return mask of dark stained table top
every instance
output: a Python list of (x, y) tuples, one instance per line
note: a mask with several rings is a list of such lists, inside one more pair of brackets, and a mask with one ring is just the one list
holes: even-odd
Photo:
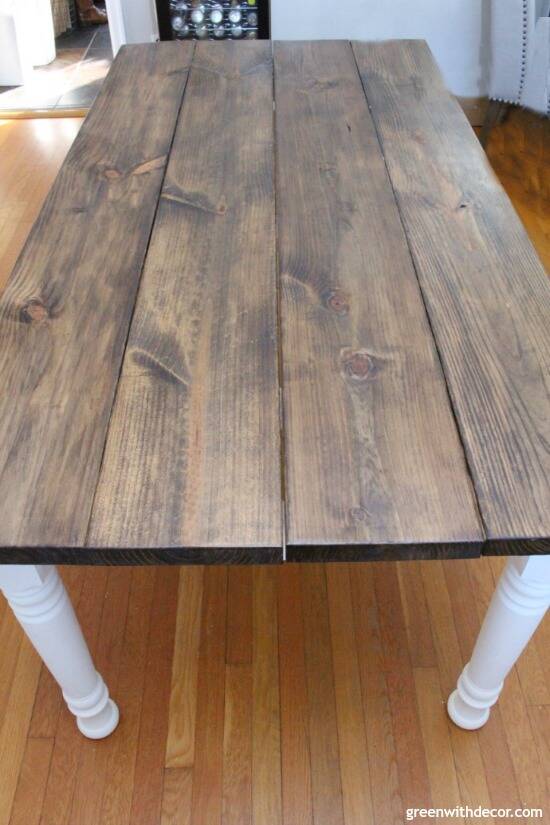
[(255, 43), (168, 43), (123, 47), (55, 182), (0, 301), (0, 563), (211, 563), (460, 557), (492, 553), (550, 553), (550, 285), (541, 263), (456, 101), (445, 89), (426, 44), (420, 41)]

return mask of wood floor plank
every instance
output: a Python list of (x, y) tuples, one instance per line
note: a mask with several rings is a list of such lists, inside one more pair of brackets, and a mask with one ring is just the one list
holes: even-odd
[(505, 733), (510, 751), (521, 799), (528, 800), (528, 804), (533, 807), (545, 807), (548, 803), (545, 770), (542, 760), (545, 754), (541, 752), (534, 737), (528, 710), (515, 667), (508, 675), (501, 695), (499, 699), (499, 708), (503, 720)]
[(246, 561), (265, 562), (282, 560), (278, 378), (277, 373), (277, 318), (273, 186), (273, 122), (271, 49), (269, 43), (241, 43), (238, 49), (228, 43), (198, 43), (175, 137), (140, 289), (110, 427), (92, 521), (90, 545), (141, 548), (139, 559), (210, 562)]
[(378, 608), (381, 643), (388, 698), (390, 705), (401, 796), (406, 807), (430, 807), (431, 794), (425, 752), (418, 748), (418, 742), (423, 741), (415, 694), (414, 675), (412, 669), (396, 571), (394, 564), (376, 564), (374, 571), (374, 584)]
[[(27, 241), (0, 300), (0, 383), (5, 390), (0, 401), (0, 553), (3, 563), (14, 562), (31, 551), (33, 562), (74, 558), (75, 547), (84, 545), (116, 385), (146, 249), (185, 83), (192, 44), (167, 43), (130, 46), (120, 52), (85, 123), (74, 142)], [(140, 106), (133, 105), (138, 88)]]
[(340, 765), (345, 825), (368, 825), (375, 822), (371, 792), (371, 780), (363, 713), (360, 675), (355, 637), (353, 610), (351, 595), (350, 572), (348, 565), (328, 565), (326, 573), (333, 662)]
[(280, 706), (278, 652), (277, 600), (277, 569), (263, 566), (253, 568), (253, 644), (252, 667), (253, 688), (252, 707), (252, 814), (254, 824), (268, 822), (272, 825), (282, 825)]
[[(109, 568), (95, 658), (96, 667), (105, 680), (113, 697), (118, 701), (118, 681), (122, 660), (122, 655), (132, 576), (132, 570), (125, 567)], [(109, 771), (110, 753), (116, 747), (117, 737), (112, 737), (106, 742), (93, 742), (91, 747), (84, 743), (81, 754), (71, 805), (70, 821), (71, 825), (94, 825), (101, 820), (102, 805), (105, 786), (111, 779)]]
[(274, 45), (277, 153), (277, 221), (280, 270), (284, 409), (286, 461), (288, 558), (298, 560), (396, 557), (409, 555), (476, 555), (482, 537), (473, 494), (444, 381), (395, 200), (349, 44), (342, 41), (304, 43), (279, 42)]
[(201, 632), (201, 623), (204, 573), (202, 567), (181, 567), (179, 574), (178, 607), (176, 623), (176, 631), (172, 667), (172, 679), (170, 701), (169, 727), (166, 750), (166, 767), (177, 768), (191, 767), (194, 763), (198, 674)]
[(171, 658), (174, 644), (178, 586), (178, 571), (168, 567), (158, 567), (155, 572), (156, 577), (149, 630), (149, 637), (142, 706), (130, 821), (134, 825), (146, 825), (159, 821), (162, 804), (164, 773), (164, 762), (167, 734), (171, 679)]
[[(450, 808), (460, 805), (460, 795), (448, 721), (438, 675), (437, 668), (414, 667), (414, 678), (425, 752), (426, 753), (432, 800), (435, 807)], [(452, 820), (464, 825), (464, 817), (458, 817)]]
[(167, 768), (164, 773), (164, 789), (160, 825), (190, 825), (192, 786), (192, 768)]
[(303, 600), (300, 568), (296, 565), (287, 565), (279, 570), (278, 595), (279, 668), (280, 684), (281, 752), (283, 825), (313, 825), (311, 765), (309, 743), (309, 715), (305, 658), (305, 647), (303, 613)]
[(204, 572), (201, 626), (201, 639), (198, 677), (196, 723), (192, 802), (191, 825), (221, 825), (222, 807), (225, 686), (226, 617), (227, 601), (227, 569), (223, 567), (207, 567)]
[(253, 649), (253, 569), (236, 565), (228, 570), (228, 598), (226, 663), (231, 664), (251, 664)]
[(389, 825), (402, 825), (405, 813), (397, 761), (397, 753), (388, 687), (384, 667), (384, 656), (378, 607), (374, 583), (374, 569), (372, 565), (360, 564), (355, 566), (350, 578), (356, 641), (361, 678), (362, 702), (371, 778), (371, 790), (375, 821)]
[(550, 799), (550, 707), (547, 706), (529, 707), (529, 713), (533, 734), (537, 747), (540, 761), (546, 785), (546, 787), (541, 789), (543, 794), (546, 790), (547, 799)]
[(318, 825), (327, 822), (337, 825), (345, 825), (341, 781), (339, 766), (338, 729), (327, 597), (326, 568), (318, 563), (301, 569), (302, 582), (305, 650), (309, 713), (309, 734), (314, 824)]
[(155, 591), (155, 571), (149, 568), (135, 568), (132, 572), (132, 581), (129, 606), (125, 624), (123, 647), (120, 656), (120, 673), (117, 686), (117, 695), (123, 708), (121, 723), (109, 749), (107, 769), (108, 778), (103, 791), (99, 821), (103, 825), (131, 825), (131, 810), (139, 743), (141, 717), (149, 712), (149, 708), (144, 706), (144, 692), (146, 681), (147, 652), (150, 639), (150, 629), (152, 614), (152, 604)]
[(230, 664), (226, 666), (223, 757), (222, 825), (252, 825), (252, 732), (253, 728), (250, 710), (252, 702), (252, 664)]
[(40, 659), (27, 639), (22, 638), (9, 696), (0, 725), (0, 825), (8, 825), (18, 783), (18, 778), (22, 766), (26, 748), (26, 743), (41, 667)]
[[(403, 562), (398, 565), (397, 570), (401, 599), (404, 609), (405, 622), (411, 657), (411, 663), (413, 667), (433, 667), (437, 664), (430, 620), (422, 577), (422, 568), (428, 562)], [(457, 561), (457, 563), (465, 564), (465, 562)]]
[(36, 739), (28, 738), (22, 762), (9, 825), (39, 825), (42, 811), (43, 801), (54, 743), (53, 739)]
[(455, 99), (448, 93), (426, 44), (422, 41), (393, 41), (384, 43), (354, 44), (354, 50), (383, 150), (442, 362), (474, 483), (487, 536), (484, 552), (519, 553), (550, 552), (550, 421), (548, 391), (544, 378), (550, 370), (550, 339), (547, 332), (550, 309), (550, 283), (520, 221)]

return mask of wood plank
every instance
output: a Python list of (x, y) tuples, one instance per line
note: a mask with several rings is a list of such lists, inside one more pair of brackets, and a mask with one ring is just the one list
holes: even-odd
[[(127, 332), (177, 116), (183, 94), (192, 44), (166, 43), (126, 47), (116, 59), (93, 108), (73, 144), (0, 300), (0, 385), (4, 388), (0, 402), (0, 559), (4, 564), (32, 558), (33, 562), (64, 559), (63, 548), (74, 558), (74, 547), (84, 543)], [(137, 89), (140, 106), (135, 106)]]
[(333, 664), (341, 780), (345, 825), (368, 825), (375, 822), (371, 790), (372, 784), (368, 755), (362, 701), (360, 673), (354, 628), (354, 620), (349, 565), (336, 564), (328, 566), (326, 573)]
[(8, 825), (39, 825), (41, 816), (43, 802), (53, 747), (53, 739), (36, 739), (28, 738), (26, 745), (10, 819)]
[[(147, 672), (147, 647), (153, 640), (149, 634), (152, 612), (152, 604), (155, 591), (155, 571), (145, 568), (137, 568), (132, 571), (132, 585), (124, 632), (124, 640), (120, 663), (120, 674), (117, 687), (117, 695), (123, 702), (123, 721), (109, 749), (107, 775), (98, 821), (103, 825), (131, 825), (131, 810), (139, 743), (141, 717), (153, 712), (153, 708), (143, 707)], [(156, 621), (155, 632), (159, 632), (158, 620), (155, 614)], [(169, 628), (163, 628), (161, 632), (170, 632)]]
[[(394, 729), (387, 683), (384, 668), (384, 654), (374, 580), (375, 566), (360, 564), (355, 567), (350, 579), (354, 617), (355, 635), (361, 679), (362, 702), (371, 781), (371, 791), (375, 822), (390, 825), (403, 825), (405, 810), (399, 778)], [(420, 739), (414, 745), (419, 750)]]
[(170, 698), (169, 728), (166, 749), (165, 765), (169, 768), (177, 768), (192, 767), (194, 760), (199, 656), (200, 652), (202, 603), (203, 591), (203, 569), (199, 567), (183, 567), (179, 573), (178, 608), (177, 612), (175, 641), (172, 662), (172, 678)]
[(227, 644), (226, 655), (226, 664), (252, 664), (253, 636), (253, 569), (246, 567), (237, 566), (229, 569), (228, 574)]
[[(416, 695), (424, 747), (426, 754), (432, 801), (435, 807), (444, 808), (459, 807), (461, 802), (449, 728), (450, 724), (447, 717), (436, 667), (418, 667), (413, 669)], [(464, 817), (457, 817), (455, 822), (464, 824)]]
[(136, 555), (140, 562), (156, 558), (185, 562), (273, 561), (282, 560), (278, 381), (277, 374), (277, 302), (274, 233), (272, 68), (270, 43), (241, 43), (238, 49), (229, 43), (198, 43), (168, 167), (120, 379), (92, 521), (89, 544), (94, 547), (142, 548)]
[(252, 668), (250, 664), (227, 664), (225, 670), (225, 695), (223, 759), (222, 818), (222, 825), (251, 825), (252, 821), (252, 718), (250, 712), (252, 700)]
[(0, 820), (0, 825), (8, 825), (13, 802), (15, 797), (19, 777), (26, 749), (26, 742), (32, 714), (32, 709), (40, 674), (40, 660), (28, 639), (23, 636), (8, 699), (0, 726)]
[(137, 746), (131, 811), (129, 821), (133, 825), (148, 825), (159, 820), (162, 807), (165, 750), (169, 723), (168, 719), (170, 698), (171, 674), (171, 658), (174, 645), (178, 587), (178, 572), (170, 568), (160, 567), (155, 571), (156, 581), (153, 595), (145, 676), (139, 732), (139, 741)]
[(225, 671), (227, 588), (227, 570), (223, 567), (208, 567), (204, 572), (201, 626), (201, 638), (198, 677), (195, 744), (191, 814), (190, 825), (222, 825), (223, 769), (224, 716), (225, 708)]
[(393, 741), (399, 779), (399, 788), (404, 807), (430, 807), (431, 799), (425, 750), (419, 748), (422, 736), (419, 714), (415, 694), (414, 674), (411, 663), (403, 609), (397, 576), (396, 564), (387, 564), (375, 565), (373, 575), (378, 613), (382, 659), (385, 673), (387, 699), (391, 708)]
[(550, 419), (546, 378), (550, 368), (550, 339), (547, 332), (550, 309), (550, 282), (511, 204), (502, 189), (457, 102), (447, 92), (426, 44), (421, 41), (354, 44), (356, 58), (389, 170), (440, 355), (474, 483), (487, 536), (484, 553), (525, 553), (550, 552)]
[(263, 566), (253, 569), (252, 709), (252, 823), (269, 823), (273, 825), (282, 825), (281, 746), (281, 729), (278, 652), (277, 570)]
[[(403, 562), (398, 565), (397, 572), (411, 659), (411, 667), (434, 667), (436, 663), (436, 658), (428, 608), (422, 578), (422, 569), (425, 563)], [(457, 560), (456, 563), (466, 564)]]
[(278, 43), (274, 44), (277, 154), (277, 218), (280, 271), (286, 461), (288, 559), (306, 560), (478, 554), (482, 537), (475, 502), (442, 373), (395, 201), (349, 43), (320, 41), (313, 43)]
[(190, 825), (192, 786), (192, 770), (188, 768), (167, 768), (164, 773), (164, 787), (161, 818), (160, 825)]
[(301, 569), (296, 565), (286, 565), (279, 569), (278, 590), (279, 681), (280, 687), (281, 759), (282, 811), (284, 825), (313, 825), (311, 765), (309, 743), (309, 716), (305, 654), (304, 625), (302, 611)]
[(311, 780), (313, 819), (315, 823), (329, 822), (333, 825), (345, 825), (339, 756), (338, 728), (329, 618), (326, 576), (326, 568), (318, 564), (301, 568), (301, 583), (302, 587), (305, 655), (309, 716), (309, 752), (311, 763)]
[[(119, 675), (121, 671), (124, 638), (130, 594), (132, 575), (132, 570), (124, 567), (114, 567), (109, 569), (99, 631), (97, 647), (94, 658), (97, 669), (102, 675), (112, 695), (117, 698), (123, 696), (119, 691)], [(71, 825), (95, 825), (100, 821), (104, 824), (101, 813), (104, 790), (111, 780), (111, 775), (109, 771), (111, 754), (117, 747), (118, 737), (113, 737), (104, 743), (94, 743), (90, 749), (84, 742), (82, 747), (71, 805), (69, 821)]]

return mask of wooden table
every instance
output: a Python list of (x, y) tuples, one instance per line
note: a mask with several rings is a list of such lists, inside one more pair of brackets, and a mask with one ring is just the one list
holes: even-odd
[(503, 681), (550, 603), (550, 456), (549, 373), (550, 285), (523, 229), (455, 100), (447, 93), (424, 42), (170, 43), (123, 48), (46, 201), (0, 302), (0, 584), (21, 623), (57, 679), (84, 735), (100, 738), (115, 729), (119, 713), (91, 659), (54, 564), (242, 563), (468, 557), (499, 553), (511, 556), (474, 652), (448, 705), (456, 724), (474, 729), (485, 722)]

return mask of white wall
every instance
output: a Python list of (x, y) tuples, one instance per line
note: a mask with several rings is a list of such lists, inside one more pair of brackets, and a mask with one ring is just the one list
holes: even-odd
[(271, 0), (272, 39), (354, 39), (369, 40), (396, 38), (421, 38), (426, 39), (438, 62), (448, 86), (457, 95), (474, 97), (484, 93), (486, 85), (482, 43), (487, 42), (488, 0), (331, 0)]

